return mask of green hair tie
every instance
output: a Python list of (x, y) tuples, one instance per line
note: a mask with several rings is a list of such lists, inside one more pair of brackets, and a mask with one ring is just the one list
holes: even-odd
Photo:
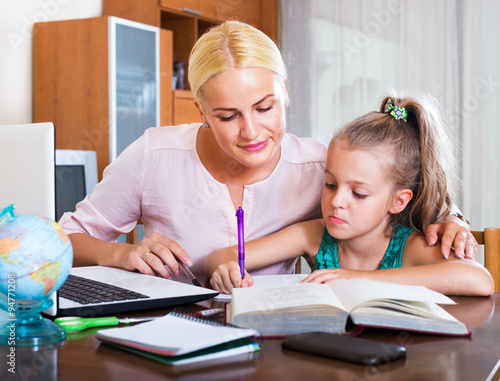
[(394, 105), (393, 101), (389, 98), (386, 103), (384, 107), (384, 113), (386, 113), (391, 115), (397, 120), (401, 120), (407, 121), (407, 112), (405, 108), (400, 106)]

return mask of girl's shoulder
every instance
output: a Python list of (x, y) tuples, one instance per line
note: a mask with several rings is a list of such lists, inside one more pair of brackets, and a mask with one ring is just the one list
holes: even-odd
[(303, 234), (304, 240), (304, 248), (305, 254), (313, 259), (318, 252), (321, 244), (325, 229), (324, 221), (321, 219), (317, 219), (299, 223), (295, 225), (300, 227), (301, 233)]
[(414, 231), (407, 238), (403, 253), (402, 263), (402, 267), (406, 267), (430, 264), (442, 262), (446, 260), (441, 253), (441, 245), (439, 240), (435, 245), (430, 246), (427, 242), (424, 234)]
[(288, 252), (295, 254), (304, 254), (312, 258), (315, 256), (319, 249), (324, 231), (324, 224), (322, 219), (316, 219), (296, 223), (282, 229), (273, 234), (261, 239), (262, 242), (267, 241), (266, 244), (269, 244), (269, 242), (278, 243), (282, 250)]

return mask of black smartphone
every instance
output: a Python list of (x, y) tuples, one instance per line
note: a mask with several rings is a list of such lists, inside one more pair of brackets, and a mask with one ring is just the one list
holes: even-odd
[(375, 365), (384, 364), (407, 356), (406, 347), (393, 344), (366, 339), (323, 332), (309, 332), (288, 337), (283, 340), (282, 345), (283, 348), (351, 362), (367, 365)]

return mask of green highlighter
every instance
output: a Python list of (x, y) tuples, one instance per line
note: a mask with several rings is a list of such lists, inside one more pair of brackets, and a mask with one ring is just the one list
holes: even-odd
[(67, 332), (74, 332), (81, 331), (86, 329), (95, 327), (114, 326), (121, 324), (128, 324), (132, 323), (149, 321), (161, 317), (160, 315), (155, 317), (124, 318), (120, 319), (116, 317), (83, 318), (81, 317), (63, 317), (55, 319), (54, 321)]

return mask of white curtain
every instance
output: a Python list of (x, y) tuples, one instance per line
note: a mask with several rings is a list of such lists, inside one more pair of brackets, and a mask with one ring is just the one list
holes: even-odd
[(281, 25), (280, 43), (288, 69), (288, 86), (291, 102), (288, 112), (289, 131), (300, 136), (312, 136), (327, 143), (335, 130), (354, 117), (376, 109), (381, 97), (391, 89), (429, 92), (444, 105), (450, 134), (455, 145), (460, 180), (456, 202), (476, 230), (488, 227), (500, 227), (500, 28), (500, 0), (281, 0), (280, 5)]
[(463, 150), (462, 179), (464, 184), (462, 201), (463, 209), (471, 218), (471, 223), (474, 228), (491, 227), (500, 227), (500, 22), (500, 2), (495, 0), (466, 0), (463, 5), (463, 72), (462, 76), (463, 88), (459, 118), (462, 122), (462, 138)]

